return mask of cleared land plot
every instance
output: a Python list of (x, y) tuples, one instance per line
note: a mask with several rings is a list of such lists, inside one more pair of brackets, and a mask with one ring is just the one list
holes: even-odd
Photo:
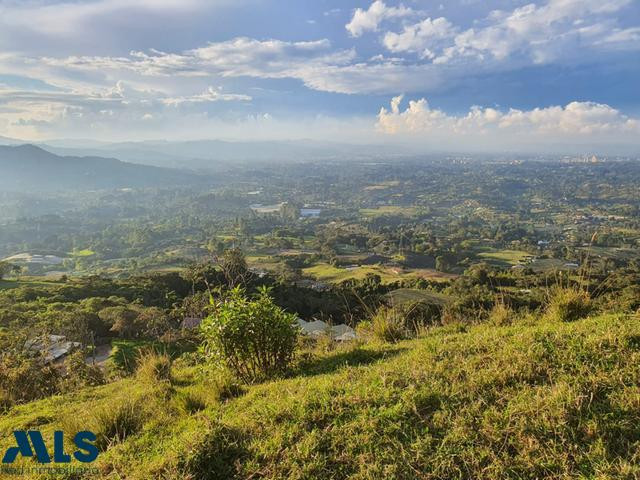
[(373, 218), (386, 215), (393, 216), (398, 216), (411, 217), (415, 216), (419, 214), (420, 209), (416, 207), (388, 206), (382, 206), (377, 208), (372, 208), (360, 209), (360, 213), (364, 216)]
[(413, 289), (398, 289), (387, 294), (387, 296), (394, 304), (399, 305), (411, 304), (419, 302), (434, 305), (445, 305), (451, 301), (449, 297), (440, 293), (423, 290)]
[(481, 252), (478, 256), (485, 259), (490, 263), (502, 266), (508, 265), (512, 266), (524, 262), (526, 256), (530, 256), (529, 252), (513, 250), (498, 250), (494, 251)]
[(448, 274), (429, 269), (404, 269), (400, 267), (385, 266), (381, 265), (366, 266), (362, 266), (350, 268), (339, 268), (325, 263), (321, 263), (310, 267), (303, 269), (303, 274), (317, 280), (332, 283), (338, 283), (350, 279), (363, 279), (369, 274), (379, 275), (383, 283), (389, 283), (405, 279), (420, 278), (437, 281), (445, 281), (456, 277), (456, 275)]

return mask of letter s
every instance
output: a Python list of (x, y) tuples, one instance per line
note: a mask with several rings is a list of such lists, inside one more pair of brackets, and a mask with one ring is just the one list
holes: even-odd
[(76, 451), (74, 454), (75, 459), (81, 462), (86, 463), (93, 462), (97, 458), (99, 451), (97, 447), (91, 442), (95, 442), (97, 438), (93, 432), (83, 431), (75, 434), (74, 441), (76, 447), (83, 451)]

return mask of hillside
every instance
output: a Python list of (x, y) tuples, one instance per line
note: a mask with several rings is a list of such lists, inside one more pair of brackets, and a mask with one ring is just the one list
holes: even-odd
[(571, 323), (546, 323), (531, 317), (514, 326), (496, 327), (488, 324), (466, 327), (452, 325), (433, 329), (426, 337), (393, 345), (372, 344), (335, 351), (298, 366), (291, 378), (246, 388), (242, 391), (203, 383), (185, 363), (175, 365), (172, 386), (150, 385), (131, 379), (17, 407), (0, 420), (1, 439), (14, 429), (35, 428), (48, 432), (61, 427), (68, 431), (94, 424), (109, 412), (128, 405), (125, 425), (136, 426), (123, 442), (114, 444), (98, 458), (101, 479), (227, 479), (231, 478), (302, 479), (448, 479), (637, 478), (640, 474), (640, 327), (637, 316), (607, 315)]
[(58, 156), (33, 145), (22, 145), (20, 146), (0, 146), (0, 170), (3, 174), (0, 178), (0, 188), (4, 190), (17, 191), (42, 191), (85, 190), (123, 188), (132, 188), (182, 185), (203, 182), (204, 178), (190, 173), (174, 170), (122, 162), (114, 158)]

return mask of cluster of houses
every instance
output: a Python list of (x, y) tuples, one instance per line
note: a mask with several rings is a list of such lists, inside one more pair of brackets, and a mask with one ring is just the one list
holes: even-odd
[[(338, 342), (345, 342), (355, 340), (357, 337), (355, 330), (347, 325), (341, 324), (332, 326), (321, 320), (306, 321), (298, 317), (297, 322), (303, 335), (309, 336), (315, 338), (326, 335)], [(192, 317), (186, 317), (180, 326), (184, 329), (194, 329), (199, 327), (203, 319)]]
[(303, 334), (312, 337), (317, 337), (326, 335), (338, 342), (345, 342), (355, 340), (357, 337), (355, 330), (347, 325), (343, 324), (332, 326), (320, 320), (315, 320), (308, 322), (302, 319), (298, 318), (298, 324)]

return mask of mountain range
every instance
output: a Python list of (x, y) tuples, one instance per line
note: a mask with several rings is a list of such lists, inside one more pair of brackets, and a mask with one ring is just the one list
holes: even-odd
[(33, 145), (24, 145), (0, 146), (0, 189), (7, 191), (44, 191), (87, 190), (154, 187), (201, 184), (211, 179), (191, 172), (125, 162), (117, 159), (94, 156), (60, 156)]

